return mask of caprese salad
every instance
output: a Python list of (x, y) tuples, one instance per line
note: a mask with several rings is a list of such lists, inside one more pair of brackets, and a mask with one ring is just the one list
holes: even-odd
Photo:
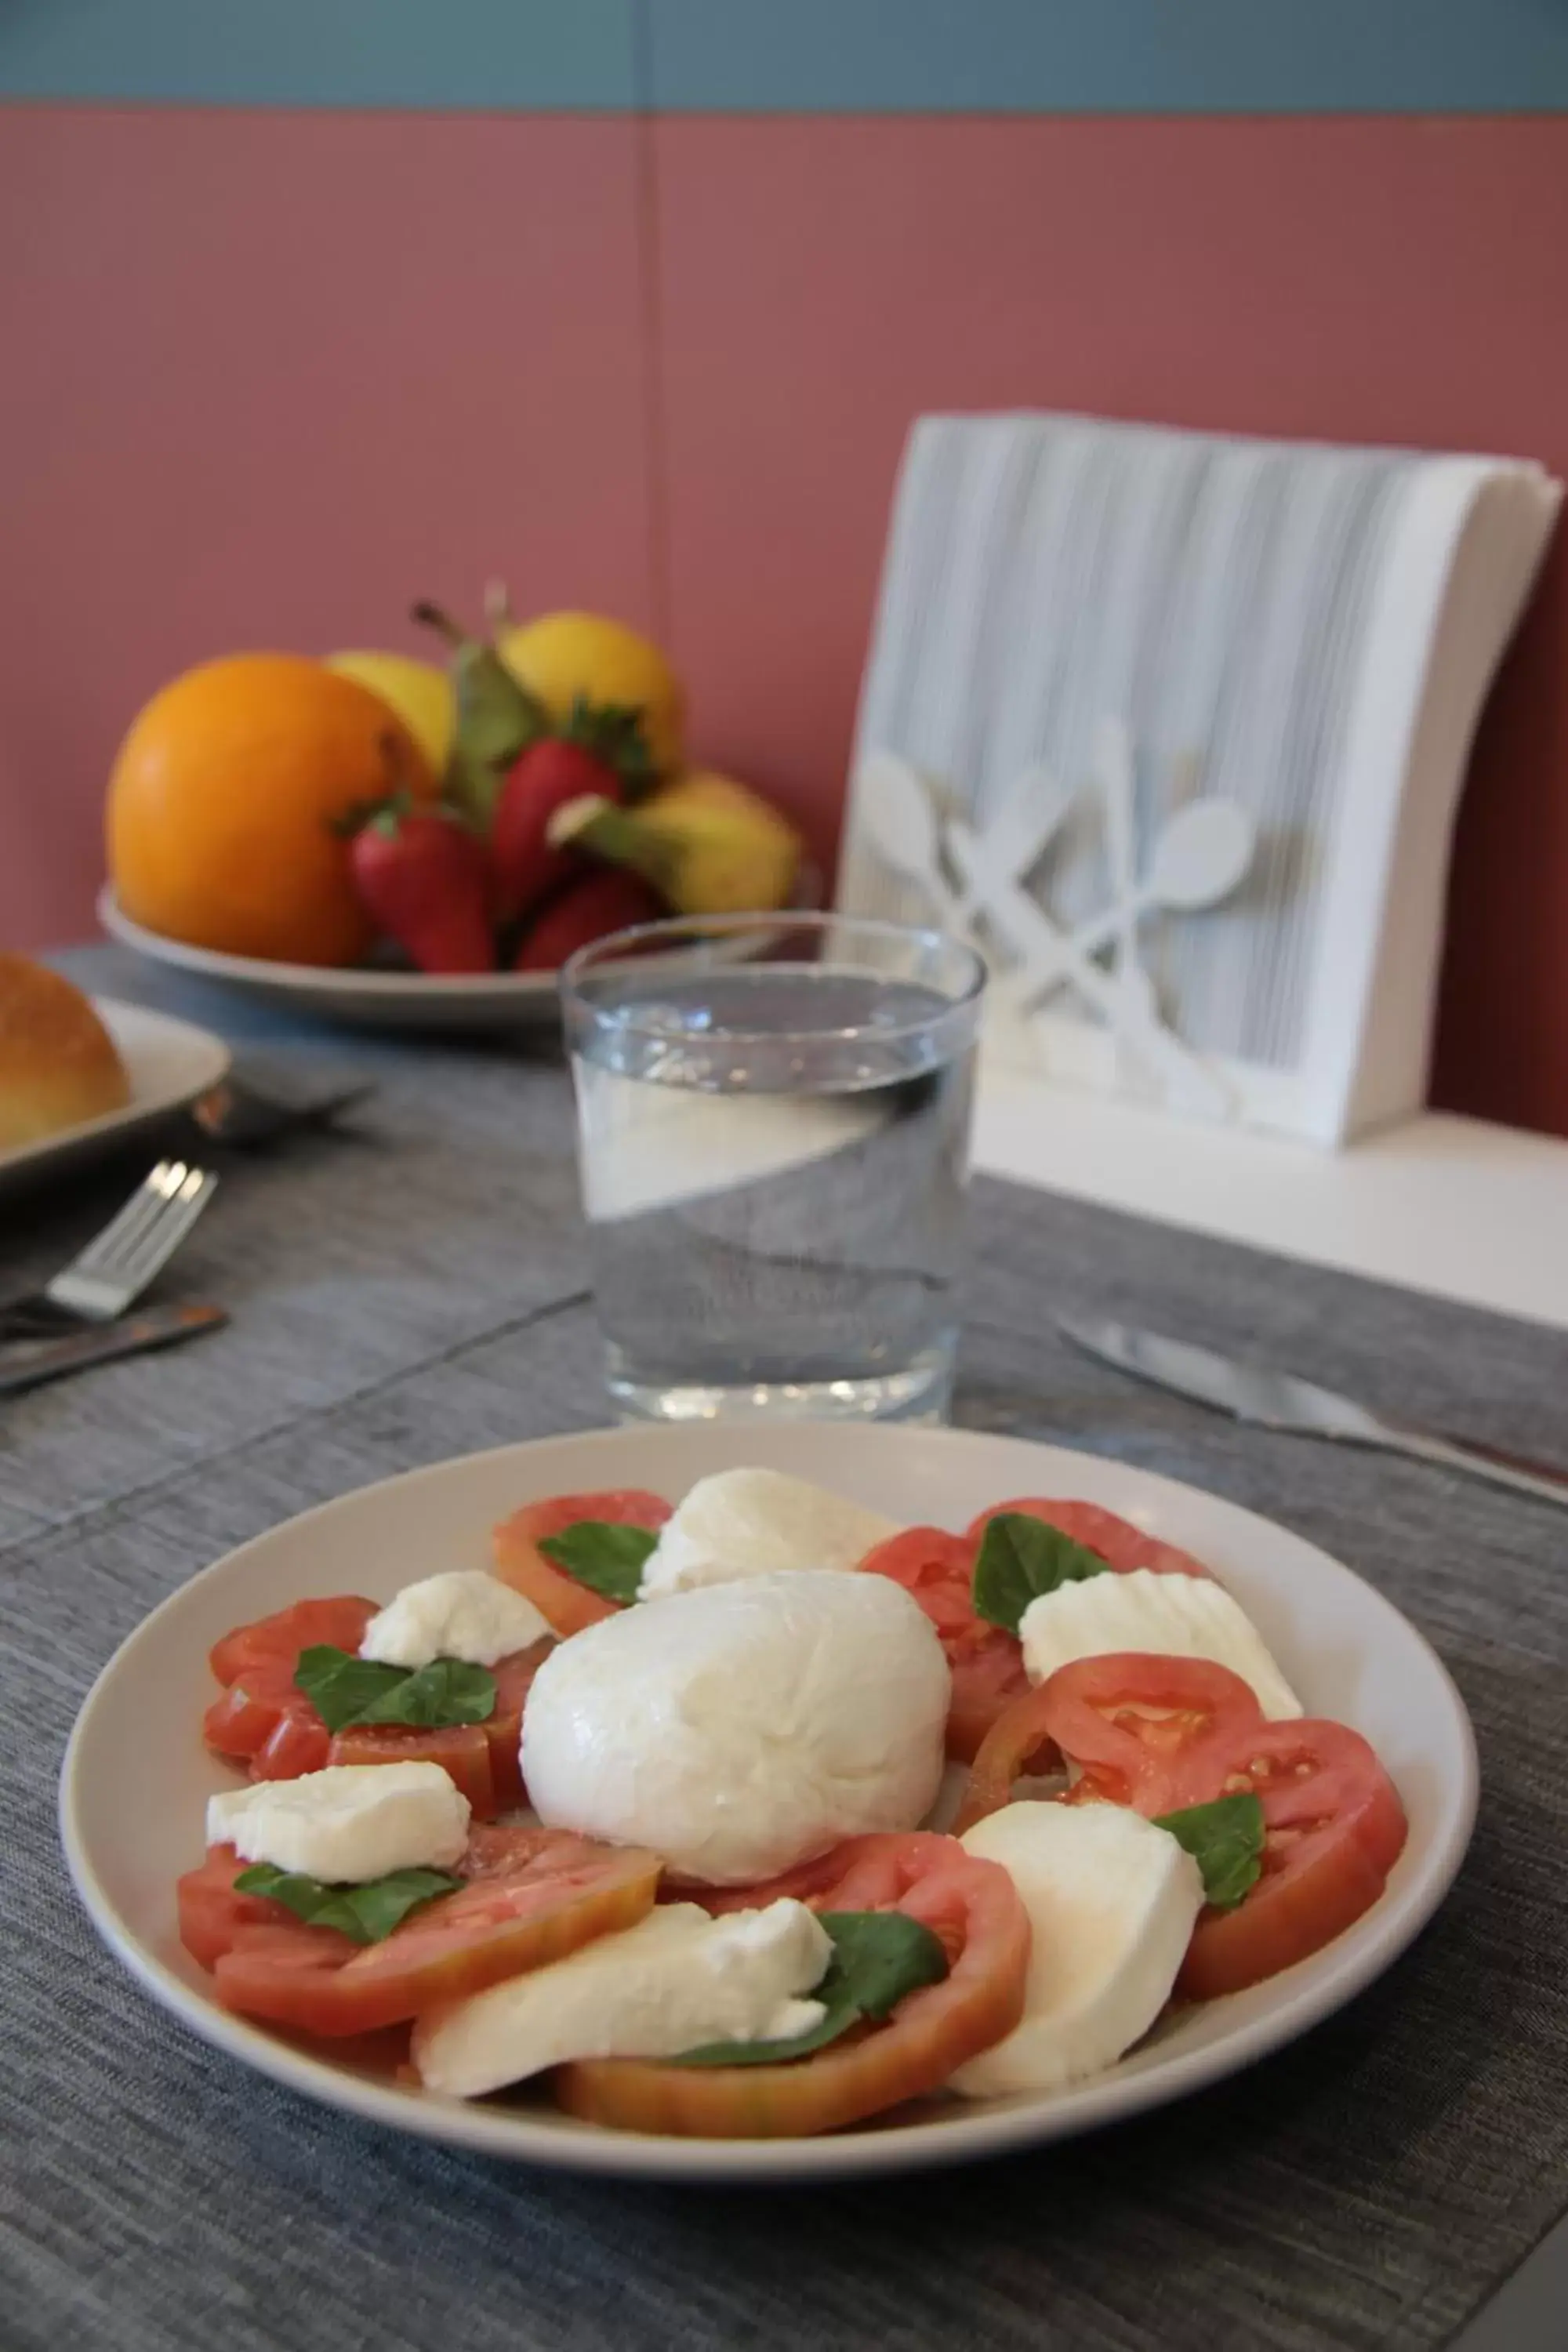
[(828, 2132), (921, 2096), (1052, 2093), (1116, 2063), (1172, 2002), (1237, 1992), (1319, 1950), (1375, 1903), (1406, 1836), (1401, 1800), (1368, 1743), (1345, 1725), (1309, 1718), (1246, 1612), (1196, 1559), (1095, 1505), (1039, 1497), (998, 1503), (960, 1533), (898, 1524), (778, 1472), (740, 1468), (700, 1480), (678, 1505), (636, 1491), (530, 1502), (495, 1532), (493, 1570), (433, 1573), (383, 1605), (354, 1596), (303, 1601), (216, 1643), (204, 1738), (247, 1777), (208, 1801), (206, 1861), (178, 1882), (180, 1936), (226, 2008), (333, 2043), (396, 2028), (394, 2059), (430, 2092), (470, 2098), (539, 2081), (574, 2115), (629, 2129), (726, 2137)]

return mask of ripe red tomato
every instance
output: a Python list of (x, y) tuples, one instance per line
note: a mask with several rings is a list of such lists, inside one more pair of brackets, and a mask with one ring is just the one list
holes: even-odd
[(975, 1615), (971, 1596), (976, 1540), (931, 1527), (914, 1527), (875, 1546), (859, 1563), (861, 1570), (882, 1574), (901, 1584), (925, 1612), (942, 1643), (952, 1680), (947, 1730), (947, 1753), (967, 1762), (973, 1757), (991, 1725), (1011, 1699), (1029, 1688), (1017, 1638)]
[(233, 1882), (248, 1866), (230, 1844), (210, 1846), (203, 1864), (180, 1877), (176, 1885), (179, 1931), (182, 1943), (199, 1965), (210, 1971), (242, 1927), (286, 1923), (291, 1915), (270, 1898), (237, 1892)]
[(491, 1830), (481, 1850), (483, 1862), (469, 1884), (425, 1906), (377, 1944), (360, 1947), (336, 1932), (302, 1924), (238, 1924), (214, 1965), (215, 1990), (225, 2007), (328, 2039), (346, 2038), (406, 2020), (437, 2002), (467, 1996), (510, 1976), (563, 1957), (599, 1935), (633, 1925), (651, 1907), (661, 1866), (658, 1857), (643, 1850), (610, 1848), (566, 1832), (535, 1829)]
[(496, 1811), (506, 1812), (527, 1802), (521, 1768), (521, 1717), (533, 1677), (556, 1643), (547, 1636), (529, 1648), (499, 1660), (491, 1670), (498, 1685), (495, 1713), (480, 1727), (489, 1741), (491, 1777)]
[(465, 1724), (430, 1727), (388, 1725), (352, 1726), (331, 1737), (326, 1759), (329, 1766), (369, 1766), (426, 1761), (439, 1765), (468, 1801), (474, 1817), (488, 1821), (499, 1811), (491, 1767), (491, 1751), (485, 1724)]
[(205, 1712), (202, 1729), (207, 1745), (221, 1756), (247, 1764), (252, 1780), (293, 1778), (325, 1767), (331, 1737), (311, 1701), (293, 1685), (294, 1662), (274, 1659), (243, 1666), (219, 1697)]
[(233, 1630), (214, 1646), (208, 1661), (225, 1693), (205, 1712), (203, 1730), (206, 1744), (220, 1755), (247, 1764), (252, 1780), (293, 1778), (323, 1768), (329, 1759), (330, 1734), (312, 1703), (294, 1685), (294, 1671), (302, 1649), (323, 1643), (355, 1653), (378, 1603), (353, 1595), (301, 1601), (261, 1620)]
[(1350, 1727), (1331, 1721), (1300, 1718), (1253, 1725), (1194, 1750), (1175, 1791), (1179, 1804), (1198, 1804), (1247, 1788), (1260, 1799), (1266, 1825), (1262, 1875), (1237, 1908), (1200, 1916), (1177, 1989), (1192, 2000), (1212, 1998), (1252, 1985), (1323, 1948), (1375, 1903), (1406, 1840), (1407, 1822), (1399, 1796), (1371, 1746)]
[(1152, 1537), (1107, 1509), (1084, 1502), (1029, 1497), (996, 1504), (980, 1514), (961, 1536), (931, 1527), (913, 1527), (873, 1548), (858, 1564), (862, 1570), (890, 1576), (915, 1597), (942, 1639), (953, 1681), (947, 1731), (948, 1754), (971, 1762), (1005, 1708), (1030, 1690), (1017, 1637), (975, 1614), (972, 1595), (975, 1563), (988, 1521), (1004, 1513), (1038, 1517), (1100, 1556), (1118, 1573), (1142, 1569), (1207, 1578), (1209, 1571), (1190, 1554)]
[(1248, 1685), (1213, 1661), (1122, 1654), (1079, 1660), (1065, 1666), (1000, 1718), (978, 1756), (956, 1826), (964, 1827), (1008, 1801), (1013, 1780), (1042, 1749), (1058, 1749), (1082, 1772), (1070, 1801), (1127, 1802), (1150, 1819), (1247, 1790), (1259, 1796), (1266, 1827), (1262, 1874), (1238, 1907), (1201, 1915), (1177, 1987), (1189, 1998), (1211, 1998), (1259, 1981), (1327, 1945), (1375, 1902), (1405, 1843), (1407, 1823), (1398, 1794), (1369, 1744), (1347, 1726), (1310, 1718), (1267, 1722)]
[(445, 1768), (482, 1820), (524, 1802), (520, 1760), (521, 1708), (534, 1675), (553, 1643), (546, 1640), (500, 1660), (492, 1670), (498, 1685), (495, 1711), (483, 1724), (427, 1728), (394, 1726), (357, 1727), (331, 1735), (310, 1700), (294, 1685), (294, 1674), (301, 1649), (321, 1642), (355, 1653), (377, 1603), (351, 1596), (301, 1603), (225, 1636), (210, 1654), (214, 1668), (227, 1685), (204, 1717), (204, 1737), (215, 1752), (247, 1764), (252, 1780), (294, 1778), (331, 1765), (431, 1760)]
[(1215, 1777), (1208, 1760), (1213, 1752), (1231, 1753), (1235, 1742), (1264, 1720), (1251, 1686), (1228, 1669), (1210, 1660), (1128, 1653), (1086, 1657), (1058, 1670), (1034, 1695), (1037, 1743), (1042, 1736), (1081, 1770), (1083, 1793), (1133, 1806), (1152, 1817), (1204, 1800), (1183, 1793), (1187, 1786), (1207, 1786)]
[(303, 1648), (322, 1643), (356, 1653), (371, 1618), (378, 1613), (379, 1603), (353, 1595), (300, 1601), (266, 1618), (234, 1629), (215, 1645), (208, 1657), (215, 1679), (228, 1686), (247, 1669), (272, 1664), (286, 1664), (291, 1673)]
[(568, 2112), (592, 2121), (637, 2131), (717, 2137), (802, 2136), (833, 2130), (937, 2089), (961, 2063), (1010, 2032), (1022, 2015), (1030, 1945), (1029, 1917), (1006, 1871), (966, 1853), (953, 1838), (919, 1832), (861, 1836), (761, 1889), (726, 1892), (723, 1907), (762, 1906), (786, 1893), (829, 1911), (898, 1908), (921, 1920), (941, 1937), (950, 1959), (950, 1975), (905, 1997), (889, 2020), (793, 2063), (699, 2069), (637, 2060), (584, 2060), (563, 2066), (554, 2076), (557, 2099)]
[(977, 1754), (954, 1825), (958, 1832), (1009, 1802), (1014, 1782), (1027, 1772), (1049, 1769), (1066, 1756), (1080, 1771), (1069, 1799), (1076, 1802), (1104, 1801), (1131, 1805), (1152, 1816), (1184, 1804), (1172, 1769), (1177, 1759), (1207, 1737), (1240, 1730), (1263, 1719), (1251, 1688), (1228, 1670), (1204, 1660), (1110, 1653), (1074, 1662), (1010, 1704), (997, 1718)]
[(574, 1524), (591, 1520), (639, 1527), (651, 1531), (662, 1527), (670, 1516), (670, 1506), (658, 1496), (644, 1490), (613, 1490), (557, 1496), (525, 1505), (493, 1530), (493, 1564), (498, 1576), (533, 1601), (557, 1635), (563, 1638), (614, 1613), (620, 1604), (605, 1598), (551, 1561), (537, 1547), (540, 1537), (559, 1535)]
[(1122, 1574), (1140, 1570), (1211, 1579), (1212, 1572), (1194, 1556), (1180, 1548), (1152, 1536), (1110, 1510), (1085, 1501), (1029, 1497), (993, 1505), (972, 1522), (967, 1533), (978, 1543), (989, 1520), (1005, 1513), (1037, 1517), (1106, 1560), (1112, 1570)]

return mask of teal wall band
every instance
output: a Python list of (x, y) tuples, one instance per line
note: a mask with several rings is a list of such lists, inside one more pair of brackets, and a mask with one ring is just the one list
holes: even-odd
[(668, 111), (794, 113), (1475, 113), (1568, 111), (1568, 0), (0, 0), (0, 96), (19, 100), (428, 110), (620, 111), (648, 104)]

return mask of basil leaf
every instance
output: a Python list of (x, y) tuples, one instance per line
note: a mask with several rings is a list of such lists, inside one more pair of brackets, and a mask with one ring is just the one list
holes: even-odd
[(987, 1522), (973, 1571), (972, 1592), (976, 1614), (1016, 1635), (1024, 1614), (1032, 1601), (1070, 1581), (1079, 1581), (1110, 1571), (1108, 1561), (1038, 1517), (1025, 1513), (1003, 1513)]
[(388, 1690), (362, 1709), (353, 1721), (363, 1725), (388, 1724), (431, 1727), (487, 1721), (494, 1712), (498, 1692), (494, 1676), (486, 1667), (449, 1658), (439, 1658), (405, 1676), (396, 1687)]
[(233, 1883), (239, 1893), (253, 1893), (278, 1901), (310, 1925), (335, 1928), (361, 1945), (384, 1940), (413, 1909), (459, 1886), (464, 1882), (447, 1872), (410, 1867), (360, 1885), (332, 1885), (301, 1874), (289, 1874), (264, 1863), (241, 1872)]
[(582, 1520), (555, 1535), (539, 1538), (538, 1549), (574, 1578), (607, 1599), (625, 1604), (637, 1601), (645, 1563), (658, 1543), (657, 1534), (636, 1526)]
[(407, 1679), (407, 1669), (360, 1658), (335, 1646), (321, 1644), (306, 1647), (298, 1657), (293, 1678), (296, 1686), (311, 1701), (330, 1731), (334, 1733), (361, 1719), (362, 1711)]
[(1154, 1824), (1169, 1832), (1198, 1862), (1204, 1879), (1206, 1904), (1213, 1907), (1228, 1910), (1238, 1905), (1260, 1876), (1265, 1839), (1265, 1823), (1261, 1801), (1248, 1790), (1158, 1817)]
[(835, 1948), (828, 1968), (809, 1998), (825, 2003), (826, 2014), (815, 2026), (788, 2040), (735, 2042), (701, 2046), (670, 2062), (684, 2065), (740, 2066), (786, 2063), (809, 2055), (834, 2041), (863, 2019), (884, 2020), (909, 1993), (946, 1978), (950, 1968), (942, 1941), (923, 1924), (898, 1911), (818, 1915)]
[(317, 1708), (329, 1730), (334, 1733), (360, 1725), (399, 1725), (431, 1727), (487, 1721), (495, 1711), (496, 1679), (486, 1668), (443, 1657), (416, 1671), (363, 1659), (324, 1643), (303, 1650), (297, 1663), (293, 1681)]

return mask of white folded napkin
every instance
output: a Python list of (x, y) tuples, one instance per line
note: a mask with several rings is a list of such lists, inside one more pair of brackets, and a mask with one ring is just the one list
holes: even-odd
[(1534, 579), (1563, 488), (1533, 462), (1205, 436), (1066, 415), (921, 418), (903, 457), (859, 718), (838, 903), (861, 914), (952, 914), (885, 863), (867, 823), (860, 777), (872, 754), (898, 754), (983, 841), (993, 828), (1026, 857), (1036, 813), (1044, 834), (1053, 796), (1078, 795), (1034, 867), (1018, 869), (1035, 900), (1066, 929), (1088, 926), (1108, 905), (1108, 840), (1093, 785), (1097, 748), (1114, 721), (1132, 746), (1134, 864), (1144, 877), (1163, 824), (1197, 794), (1240, 804), (1258, 829), (1253, 869), (1233, 898), (1199, 913), (1144, 912), (1134, 940), (1160, 1018), (1215, 1077), (1210, 1091), (1165, 1087), (1155, 1066), (1127, 1055), (1071, 989), (1051, 995), (1005, 1042), (1053, 1074), (1333, 1142), (1416, 1108), (1424, 1097), (1449, 845), (1463, 769), (1485, 693)]

